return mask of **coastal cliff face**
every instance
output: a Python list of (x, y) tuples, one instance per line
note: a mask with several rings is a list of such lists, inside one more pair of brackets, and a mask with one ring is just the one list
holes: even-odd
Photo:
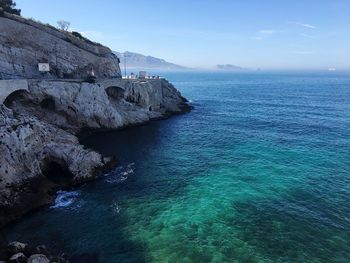
[(41, 120), (61, 128), (72, 133), (78, 133), (82, 128), (95, 129), (114, 129), (145, 122), (151, 119), (155, 119), (163, 117), (170, 113), (179, 113), (188, 106), (185, 100), (172, 84), (163, 79), (146, 81), (144, 80), (105, 79), (93, 84), (79, 81), (41, 80), (28, 80), (28, 90), (20, 90), (7, 97), (4, 103), (16, 113), (30, 116), (34, 116)]
[[(87, 130), (110, 129), (117, 129), (188, 111), (190, 107), (174, 86), (164, 79), (140, 80), (128, 80), (120, 78), (119, 60), (108, 48), (40, 23), (5, 13), (0, 19), (0, 192), (0, 227), (33, 209), (53, 201), (55, 190), (61, 187), (73, 186), (97, 177), (102, 170), (116, 164), (114, 157), (105, 157), (79, 144), (78, 135)], [(40, 73), (37, 66), (41, 62), (50, 64), (50, 72)], [(96, 81), (84, 82), (92, 69), (95, 73)]]
[[(70, 33), (61, 31), (51, 26), (46, 25), (17, 16), (5, 13), (4, 17), (0, 17), (0, 79), (27, 78), (84, 78), (93, 70), (96, 77), (101, 78), (120, 77), (121, 75), (118, 59), (109, 48), (91, 42), (85, 39), (77, 37)], [(50, 72), (44, 73), (39, 72), (38, 67), (38, 63), (49, 63), (50, 67)]]
[[(18, 217), (34, 208), (42, 205), (50, 201), (49, 190), (54, 187), (61, 185), (61, 181), (68, 184), (92, 176), (93, 169), (103, 164), (103, 158), (97, 153), (84, 149), (79, 143), (77, 138), (73, 135), (45, 122), (41, 121), (33, 116), (23, 115), (19, 115), (1, 104), (0, 115), (0, 137), (1, 141), (0, 148), (1, 153), (0, 182), (0, 226)], [(52, 166), (56, 164), (59, 168), (62, 178), (49, 178)]]
[(0, 170), (0, 226), (34, 208), (52, 201), (52, 197), (50, 190), (60, 186), (70, 186), (96, 178), (98, 170), (111, 163), (112, 159), (104, 157), (97, 153), (83, 147), (76, 136), (82, 129), (115, 129), (143, 123), (152, 120), (187, 111), (189, 107), (179, 92), (166, 80), (143, 81), (139, 80), (119, 80), (105, 80), (95, 84), (75, 81), (64, 81), (34, 80), (28, 81), (28, 90), (19, 90), (9, 95), (0, 109), (0, 150), (2, 154)]

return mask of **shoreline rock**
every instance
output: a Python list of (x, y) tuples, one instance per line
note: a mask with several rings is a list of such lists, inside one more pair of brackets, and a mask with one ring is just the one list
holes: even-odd
[(21, 263), (47, 263), (51, 262), (62, 263), (69, 263), (69, 257), (63, 253), (60, 255), (52, 255), (46, 247), (45, 245), (41, 245), (35, 246), (28, 244), (14, 241), (0, 245), (0, 262)]
[[(165, 118), (171, 115), (186, 112), (191, 109), (186, 101), (176, 89), (167, 80), (147, 81), (139, 81), (117, 80), (124, 83), (124, 89), (116, 86), (107, 87), (106, 84), (91, 84), (82, 82), (37, 80), (29, 82), (28, 91), (16, 91), (5, 100), (5, 105), (0, 105), (0, 149), (2, 153), (0, 169), (0, 227), (35, 208), (48, 204), (53, 198), (52, 192), (60, 187), (73, 186), (95, 179), (100, 171), (112, 163), (117, 162), (111, 157), (104, 157), (80, 144), (78, 137), (82, 130), (96, 131), (106, 129), (113, 130), (146, 123), (155, 119)], [(115, 89), (113, 94), (109, 88)]]

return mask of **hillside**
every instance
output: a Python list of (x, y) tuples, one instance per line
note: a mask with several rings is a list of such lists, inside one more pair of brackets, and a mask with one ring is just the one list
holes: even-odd
[[(5, 13), (0, 18), (0, 79), (27, 78), (86, 78), (89, 73), (93, 71), (97, 78), (121, 77), (118, 59), (109, 48), (90, 41), (77, 34), (63, 31), (36, 21)], [(41, 73), (38, 68), (38, 63), (48, 63), (50, 68), (49, 72)]]
[(120, 59), (121, 63), (120, 66), (123, 67), (124, 65), (124, 59), (126, 56), (126, 66), (127, 68), (148, 69), (152, 69), (173, 70), (177, 70), (186, 69), (188, 68), (172, 63), (168, 62), (163, 59), (158, 58), (150, 56), (146, 56), (138, 53), (129, 52), (127, 51), (122, 53), (118, 52), (114, 52)]

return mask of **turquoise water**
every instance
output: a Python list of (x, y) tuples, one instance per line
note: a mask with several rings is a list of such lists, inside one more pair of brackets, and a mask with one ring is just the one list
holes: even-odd
[(116, 132), (101, 133), (90, 137), (83, 143), (106, 154), (116, 154), (123, 164), (96, 182), (87, 184), (70, 192), (60, 192), (56, 204), (30, 215), (7, 230), (10, 238), (45, 244), (58, 252), (63, 250), (72, 255), (74, 262), (350, 262), (350, 74), (334, 73), (264, 73), (237, 74), (224, 73), (166, 73), (167, 78), (194, 104), (195, 109), (190, 113), (147, 125)]

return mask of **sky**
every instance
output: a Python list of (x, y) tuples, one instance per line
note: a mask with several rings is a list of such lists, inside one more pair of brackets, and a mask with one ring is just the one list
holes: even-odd
[(350, 0), (171, 0), (103, 0), (62, 0), (58, 1), (42, 0), (16, 0), (17, 7), (21, 9), (24, 17), (33, 18), (56, 26), (59, 20), (71, 21), (71, 30), (81, 32), (84, 36), (101, 43), (116, 51), (130, 51), (162, 58), (168, 61), (189, 67), (204, 68), (211, 68), (218, 64), (232, 64), (251, 69), (322, 69), (335, 68), (341, 70), (350, 70)]

